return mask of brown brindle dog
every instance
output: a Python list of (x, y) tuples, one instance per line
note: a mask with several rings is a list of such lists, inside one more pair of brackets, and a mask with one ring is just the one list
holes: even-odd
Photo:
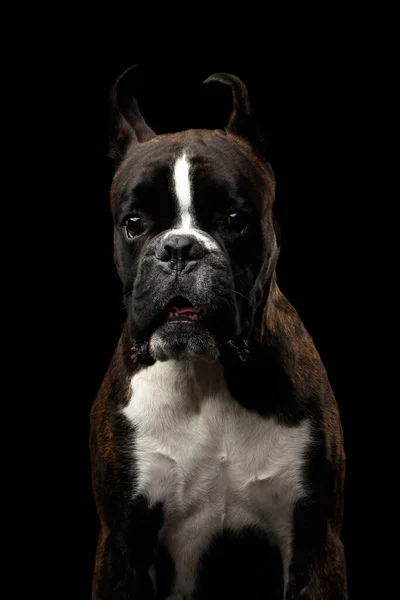
[(111, 154), (118, 165), (112, 185), (111, 203), (115, 226), (115, 261), (123, 286), (128, 320), (91, 413), (91, 447), (93, 486), (101, 525), (93, 584), (93, 600), (196, 599), (346, 600), (347, 594), (344, 551), (340, 539), (343, 505), (345, 458), (339, 412), (323, 364), (297, 313), (278, 288), (275, 272), (279, 251), (272, 213), (275, 191), (274, 174), (264, 155), (263, 142), (252, 117), (245, 85), (234, 75), (217, 74), (207, 79), (232, 86), (234, 106), (226, 131), (196, 130), (157, 136), (144, 122), (136, 102), (127, 94), (134, 71), (129, 70), (117, 81), (111, 96), (116, 125)]

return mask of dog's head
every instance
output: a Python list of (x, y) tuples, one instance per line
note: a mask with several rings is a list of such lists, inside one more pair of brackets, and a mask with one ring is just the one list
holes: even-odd
[(157, 360), (180, 359), (216, 359), (219, 355), (219, 347), (227, 341), (241, 336), (248, 337), (257, 323), (259, 309), (265, 303), (278, 252), (272, 212), (275, 185), (271, 166), (263, 159), (262, 141), (252, 117), (246, 87), (236, 76), (224, 74), (214, 74), (206, 82), (218, 81), (231, 86), (234, 105), (226, 130), (191, 130), (165, 135), (157, 135), (146, 125), (135, 100), (126, 93), (133, 71), (128, 69), (118, 80), (112, 90), (111, 98), (116, 127), (111, 143), (111, 155), (117, 164), (111, 192), (111, 201), (115, 227), (114, 239), (115, 261), (122, 282), (131, 340), (137, 342), (149, 342), (150, 354)]

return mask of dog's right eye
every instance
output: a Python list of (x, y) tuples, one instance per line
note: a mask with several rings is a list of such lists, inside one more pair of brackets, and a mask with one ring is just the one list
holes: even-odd
[(126, 234), (129, 239), (131, 239), (142, 231), (143, 231), (143, 225), (142, 220), (140, 217), (136, 216), (131, 216), (126, 219), (125, 224), (125, 228)]
[(232, 230), (238, 233), (242, 234), (246, 232), (249, 222), (249, 213), (239, 210), (236, 211), (233, 211), (228, 215), (227, 222), (228, 227)]

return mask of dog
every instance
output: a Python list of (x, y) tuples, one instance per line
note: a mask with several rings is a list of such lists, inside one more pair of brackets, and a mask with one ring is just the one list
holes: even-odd
[(91, 410), (90, 445), (94, 496), (101, 525), (93, 578), (93, 600), (166, 599), (170, 600), (257, 599), (343, 600), (348, 598), (344, 550), (340, 537), (342, 519), (345, 460), (340, 413), (320, 357), (298, 314), (277, 286), (276, 267), (280, 246), (273, 210), (276, 180), (265, 150), (265, 141), (255, 121), (244, 82), (232, 74), (217, 73), (205, 80), (231, 86), (233, 107), (226, 130), (194, 130), (158, 135), (147, 125), (132, 94), (136, 70), (131, 68), (120, 76), (110, 92), (114, 129), (109, 152), (116, 166), (111, 189), (111, 205), (114, 222), (114, 259), (123, 288), (127, 319), (107, 373)]

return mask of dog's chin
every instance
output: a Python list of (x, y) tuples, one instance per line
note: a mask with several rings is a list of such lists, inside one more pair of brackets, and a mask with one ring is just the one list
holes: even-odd
[(219, 358), (219, 350), (217, 342), (213, 334), (200, 323), (196, 322), (176, 321), (178, 322), (165, 322), (153, 333), (150, 339), (150, 353), (153, 358), (159, 361), (176, 360), (187, 360), (191, 361), (202, 360), (213, 362)]

